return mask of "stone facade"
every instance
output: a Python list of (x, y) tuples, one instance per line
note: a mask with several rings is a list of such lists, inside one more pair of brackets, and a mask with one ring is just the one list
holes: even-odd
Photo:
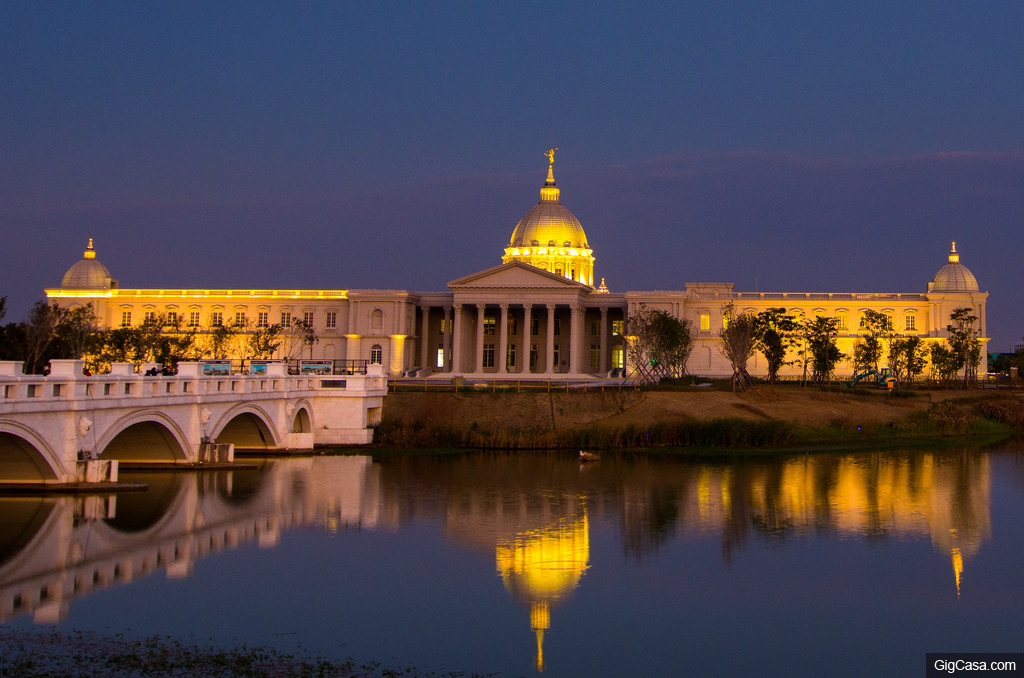
[[(593, 256), (578, 220), (561, 204), (550, 163), (547, 180), (541, 190), (541, 201), (519, 221), (499, 266), (449, 281), (446, 292), (387, 290), (134, 289), (120, 287), (95, 257), (91, 239), (83, 259), (72, 266), (59, 288), (45, 290), (50, 301), (67, 305), (92, 303), (103, 327), (133, 326), (159, 315), (175, 314), (182, 327), (207, 331), (218, 324), (238, 324), (253, 328), (298, 320), (308, 321), (320, 340), (302, 358), (367, 361), (382, 364), (389, 375), (545, 378), (572, 376), (619, 376), (628, 365), (624, 323), (642, 305), (688, 320), (696, 333), (695, 347), (687, 367), (691, 375), (728, 377), (733, 371), (718, 349), (724, 306), (730, 302), (738, 312), (759, 312), (776, 306), (803, 317), (828, 316), (840, 319), (839, 350), (851, 356), (863, 313), (869, 309), (890, 315), (896, 333), (937, 341), (945, 337), (950, 313), (957, 308), (973, 308), (982, 340), (987, 342), (986, 299), (970, 271), (960, 261), (954, 244), (948, 260), (922, 293), (736, 293), (731, 283), (686, 283), (684, 290), (610, 293), (604, 285), (593, 287)], [(764, 372), (764, 359), (756, 354), (750, 365), (752, 375)], [(839, 376), (853, 373), (849, 359), (837, 367)], [(795, 374), (800, 368), (786, 367), (781, 374)], [(279, 349), (283, 356), (295, 347)]]

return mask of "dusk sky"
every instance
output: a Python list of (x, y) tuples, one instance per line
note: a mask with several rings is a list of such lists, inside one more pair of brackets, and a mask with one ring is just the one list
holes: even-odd
[(14, 2), (0, 3), (0, 294), (9, 296), (7, 321), (17, 320), (77, 261), (91, 236), (100, 259), (124, 287), (445, 290), (448, 281), (498, 264), (516, 222), (537, 201), (547, 168), (544, 150), (556, 146), (555, 175), (563, 203), (581, 220), (596, 258), (595, 273), (612, 291), (682, 289), (687, 282), (734, 282), (738, 292), (921, 292), (946, 260), (952, 240), (988, 297), (989, 350), (1008, 351), (1024, 334), (1020, 229), (1024, 220), (1024, 4), (1018, 0), (955, 2), (515, 2)]

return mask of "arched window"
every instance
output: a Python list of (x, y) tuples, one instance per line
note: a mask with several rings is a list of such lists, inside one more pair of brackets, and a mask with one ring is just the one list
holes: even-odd
[(370, 356), (370, 364), (382, 364), (382, 354), (383, 354), (381, 346), (379, 344), (375, 344), (371, 347)]

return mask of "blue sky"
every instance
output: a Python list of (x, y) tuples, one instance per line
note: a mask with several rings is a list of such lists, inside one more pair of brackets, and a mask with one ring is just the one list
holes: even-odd
[(1009, 1), (945, 2), (434, 3), (430, 2), (62, 3), (11, 2), (0, 5), (0, 295), (7, 294), (14, 320), (79, 257), (88, 237), (94, 237), (100, 258), (124, 286), (445, 289), (446, 282), (497, 263), (517, 219), (536, 202), (546, 168), (545, 149), (557, 145), (556, 175), (564, 203), (581, 219), (597, 258), (596, 271), (614, 291), (682, 288), (687, 281), (727, 281), (744, 291), (920, 292), (945, 260), (952, 239), (989, 297), (991, 349), (1007, 350), (1024, 335), (1018, 229), (1024, 217), (1024, 4)]

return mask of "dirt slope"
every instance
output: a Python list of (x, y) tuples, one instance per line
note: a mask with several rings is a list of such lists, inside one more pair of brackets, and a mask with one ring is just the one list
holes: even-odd
[(620, 425), (686, 417), (705, 419), (725, 417), (737, 417), (749, 419), (781, 419), (805, 425), (824, 425), (841, 418), (855, 422), (888, 422), (928, 408), (933, 401), (947, 396), (935, 393), (913, 398), (888, 398), (884, 395), (858, 396), (840, 392), (826, 393), (807, 389), (759, 387), (742, 394), (715, 391), (683, 392), (562, 393), (392, 393), (384, 399), (383, 419), (408, 424), (423, 422), (453, 426), (504, 427), (529, 429), (581, 425), (600, 421)]

